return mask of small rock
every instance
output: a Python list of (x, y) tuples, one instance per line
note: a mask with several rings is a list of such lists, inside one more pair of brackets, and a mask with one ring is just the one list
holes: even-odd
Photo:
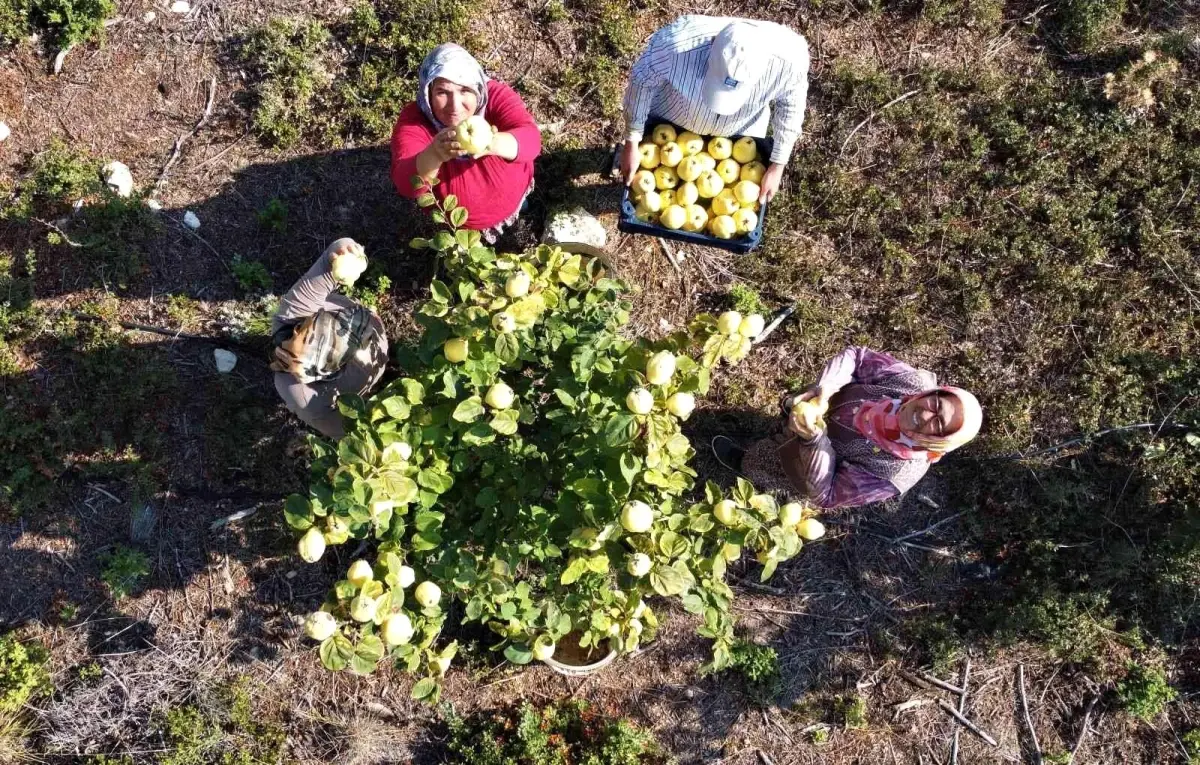
[[(295, 578), (298, 574), (298, 572), (294, 570), (290, 570), (285, 574), (285, 578), (290, 580)], [(300, 620), (303, 621), (303, 619)]]
[(175, 0), (170, 7), (170, 12), (178, 14), (185, 14), (191, 12), (191, 6), (189, 0)]
[(156, 19), (157, 15), (154, 11), (149, 11), (144, 14), (143, 19), (144, 23), (149, 24), (153, 23)]
[(133, 189), (133, 179), (129, 168), (123, 162), (113, 161), (104, 166), (101, 171), (104, 182), (117, 194), (122, 197), (129, 197)]
[(72, 204), (73, 213), (77, 214), (81, 211), (84, 206), (84, 199), (76, 199)]
[(11, 131), (8, 125), (4, 122), (0, 120), (0, 142), (4, 141), (11, 135)]
[(237, 356), (233, 353), (224, 349), (214, 349), (214, 358), (216, 365), (217, 371), (222, 374), (228, 374), (234, 369), (237, 363)]
[(157, 512), (148, 502), (132, 512), (130, 526), (130, 535), (132, 540), (140, 542), (149, 540), (157, 521)]
[(581, 207), (558, 209), (550, 214), (542, 242), (549, 244), (578, 243), (587, 244), (597, 248), (603, 248), (607, 242), (607, 233), (601, 222)]
[(185, 212), (183, 220), (185, 226), (194, 231), (199, 229), (201, 225), (199, 218), (191, 211), (189, 210)]
[(161, 210), (163, 206), (159, 200), (151, 198), (146, 200), (146, 206), (152, 211), (157, 212)]

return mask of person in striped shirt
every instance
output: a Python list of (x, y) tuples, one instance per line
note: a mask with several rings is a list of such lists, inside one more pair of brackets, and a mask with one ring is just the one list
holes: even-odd
[(624, 100), (626, 139), (621, 151), (620, 164), (623, 179), (629, 186), (640, 162), (638, 148), (651, 116), (674, 123), (700, 135), (765, 137), (769, 125), (775, 142), (761, 186), (760, 202), (768, 202), (777, 193), (785, 167), (802, 130), (807, 93), (809, 62), (808, 46), (804, 37), (785, 26), (776, 23), (739, 18), (685, 15), (657, 31), (633, 67)]

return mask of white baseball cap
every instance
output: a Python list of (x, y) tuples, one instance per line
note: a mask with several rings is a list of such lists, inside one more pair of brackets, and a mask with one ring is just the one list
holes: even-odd
[(706, 73), (702, 85), (702, 97), (705, 104), (717, 114), (726, 115), (734, 113), (745, 104), (756, 83), (766, 72), (768, 60), (762, 38), (762, 31), (752, 22), (740, 20), (726, 25), (714, 38), (711, 46)]

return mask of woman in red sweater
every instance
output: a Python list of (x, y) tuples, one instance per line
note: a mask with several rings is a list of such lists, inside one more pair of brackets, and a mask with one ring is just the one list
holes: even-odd
[[(440, 200), (453, 193), (470, 214), (464, 227), (482, 232), (487, 243), (494, 243), (501, 232), (515, 222), (526, 197), (533, 189), (534, 161), (541, 151), (540, 131), (518, 94), (507, 84), (489, 79), (478, 62), (464, 48), (448, 42), (430, 52), (421, 66), (417, 101), (403, 108), (392, 135), (392, 179), (400, 195), (414, 199), (426, 189), (423, 185), (414, 188), (413, 177), (439, 181), (432, 190)], [(488, 149), (476, 158), (464, 153), (455, 136), (455, 126), (474, 114), (481, 114), (496, 131)]]

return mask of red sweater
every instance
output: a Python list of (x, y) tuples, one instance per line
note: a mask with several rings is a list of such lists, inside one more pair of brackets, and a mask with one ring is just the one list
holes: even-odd
[[(434, 192), (440, 200), (453, 193), (470, 214), (464, 227), (475, 230), (485, 230), (503, 222), (516, 212), (533, 177), (535, 159), (541, 151), (540, 131), (518, 94), (507, 84), (493, 80), (488, 83), (488, 99), (483, 116), (498, 131), (512, 133), (518, 144), (518, 155), (512, 162), (491, 154), (477, 160), (470, 158), (452, 159), (441, 166)], [(415, 102), (402, 109), (391, 138), (392, 164), (391, 176), (398, 191), (403, 197), (416, 198), (420, 192), (412, 187), (411, 179), (416, 173), (416, 156), (431, 144), (437, 133)]]

